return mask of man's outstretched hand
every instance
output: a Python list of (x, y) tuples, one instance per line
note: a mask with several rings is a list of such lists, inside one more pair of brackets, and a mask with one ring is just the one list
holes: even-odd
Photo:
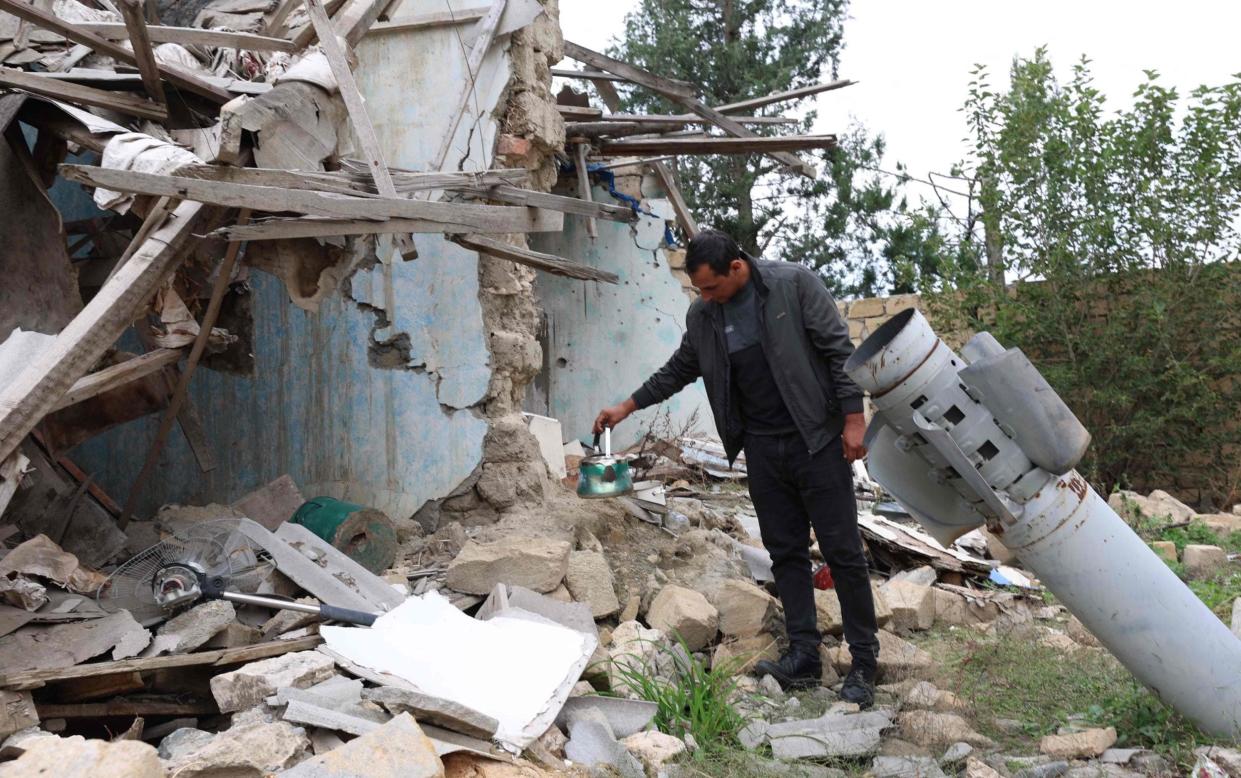
[(593, 434), (598, 435), (602, 433), (605, 428), (614, 428), (637, 409), (632, 397), (627, 399), (618, 404), (600, 411), (593, 425)]
[(846, 414), (842, 438), (844, 458), (851, 462), (866, 457), (867, 450), (863, 442), (865, 434), (865, 416), (861, 413)]

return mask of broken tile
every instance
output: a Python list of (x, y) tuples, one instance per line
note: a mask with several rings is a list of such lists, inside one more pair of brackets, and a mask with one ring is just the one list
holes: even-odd
[(495, 719), (456, 702), (427, 695), (412, 690), (389, 686), (366, 689), (363, 693), (365, 699), (381, 704), (393, 715), (405, 712), (413, 714), (417, 720), (427, 722), (469, 735), (486, 739), (495, 734), (499, 722)]

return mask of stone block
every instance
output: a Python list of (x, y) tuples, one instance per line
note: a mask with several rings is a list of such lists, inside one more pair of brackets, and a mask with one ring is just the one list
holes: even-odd
[(967, 626), (994, 621), (1000, 614), (998, 606), (993, 603), (982, 601), (972, 601), (959, 594), (942, 589), (938, 587), (933, 587), (933, 595), (935, 599), (935, 617), (937, 623), (955, 626)]
[(296, 652), (251, 663), (231, 672), (215, 676), (210, 682), (211, 691), (221, 711), (226, 713), (240, 710), (258, 705), (284, 687), (306, 688), (329, 678), (335, 674), (334, 662), (323, 654), (313, 651)]
[(666, 764), (687, 751), (685, 743), (679, 738), (657, 731), (646, 731), (630, 735), (621, 740), (621, 744), (642, 763), (649, 778), (654, 778)]
[(448, 566), (446, 577), (446, 586), (457, 591), (477, 595), (487, 595), (499, 583), (524, 587), (542, 593), (551, 592), (559, 586), (567, 573), (571, 546), (567, 541), (538, 538), (511, 537), (486, 544), (469, 541)]
[(1055, 759), (1089, 759), (1099, 757), (1117, 741), (1117, 732), (1113, 727), (1089, 729), (1075, 733), (1043, 736), (1039, 747), (1041, 752)]
[(712, 656), (712, 668), (733, 667), (737, 674), (744, 674), (749, 672), (757, 662), (765, 660), (776, 661), (779, 657), (779, 648), (776, 638), (770, 634), (764, 634), (724, 641), (718, 644)]
[(0, 690), (0, 740), (18, 731), (31, 727), (37, 727), (41, 722), (29, 691), (14, 691)]
[(67, 738), (51, 737), (34, 738), (24, 745), (25, 750), (19, 758), (0, 767), (0, 774), (7, 778), (151, 778), (164, 778), (165, 772), (155, 748), (148, 744), (131, 740), (113, 742), (97, 739), (88, 740), (80, 736), (72, 736)]
[(1227, 564), (1227, 556), (1223, 549), (1217, 546), (1209, 545), (1186, 545), (1182, 553), (1182, 561), (1187, 575), (1194, 578), (1202, 578), (1209, 577), (1218, 571)]
[(719, 627), (722, 634), (728, 637), (746, 638), (756, 636), (772, 627), (778, 617), (779, 601), (759, 587), (750, 582), (733, 579), (725, 582), (711, 600), (719, 613)]
[(843, 757), (856, 758), (870, 756), (878, 750), (883, 729), (891, 725), (890, 717), (881, 711), (855, 714), (828, 714), (819, 718), (773, 724), (767, 728), (766, 737), (770, 742), (773, 756), (779, 759), (789, 759)]
[(1233, 513), (1215, 513), (1213, 514), (1205, 514), (1198, 517), (1211, 530), (1222, 537), (1226, 537), (1232, 533), (1241, 531), (1241, 515), (1237, 515)]
[(634, 696), (634, 692), (626, 687), (621, 673), (627, 670), (648, 674), (655, 672), (656, 657), (664, 640), (664, 633), (657, 629), (648, 629), (636, 621), (627, 621), (618, 625), (612, 634), (604, 666), (612, 691), (627, 696)]
[(635, 734), (647, 728), (658, 712), (658, 705), (653, 702), (588, 694), (568, 699), (557, 717), (557, 724), (562, 727), (568, 729), (575, 718), (584, 714), (589, 715), (602, 714), (615, 737), (621, 738)]
[(613, 575), (605, 555), (596, 551), (574, 551), (570, 553), (566, 577), (566, 584), (574, 600), (588, 604), (595, 619), (606, 618), (618, 612), (621, 606), (616, 594)]
[(965, 766), (960, 778), (1004, 778), (1001, 774), (982, 761), (973, 757), (971, 757), (966, 760)]
[(908, 581), (897, 580), (890, 581), (881, 588), (884, 597), (892, 612), (891, 628), (899, 630), (925, 630), (933, 626), (935, 618), (935, 600), (932, 587)]
[(1120, 490), (1109, 495), (1108, 502), (1113, 509), (1131, 524), (1141, 518), (1164, 520), (1168, 523), (1178, 523), (1192, 520), (1197, 515), (1194, 510), (1165, 491), (1156, 490), (1145, 496), (1132, 491)]
[(240, 776), (258, 776), (279, 772), (301, 761), (309, 752), (310, 742), (304, 730), (284, 722), (271, 722), (231, 728), (220, 733), (196, 748), (185, 748), (167, 763), (168, 771), (179, 778), (210, 778), (227, 775)]
[(873, 759), (869, 774), (877, 778), (947, 778), (935, 759), (931, 757), (921, 756), (878, 756)]
[(1166, 562), (1173, 563), (1178, 562), (1178, 552), (1175, 543), (1171, 541), (1155, 541), (1150, 543), (1151, 549), (1161, 558)]
[(372, 732), (358, 737), (335, 749), (307, 760), (281, 774), (284, 778), (388, 778), (395, 775), (404, 778), (445, 778), (445, 767), (436, 752), (435, 745), (408, 713), (403, 713)]
[(974, 747), (989, 749), (996, 746), (990, 739), (974, 730), (964, 718), (956, 714), (922, 710), (901, 712), (897, 719), (901, 737), (913, 743), (928, 747), (946, 747), (958, 742), (965, 742)]
[[(843, 620), (839, 600), (834, 589), (824, 590), (815, 589), (814, 594), (818, 627), (824, 634), (829, 634), (837, 637), (843, 634)], [(882, 627), (887, 626), (892, 619), (893, 614), (890, 606), (878, 585), (872, 582), (872, 594), (874, 601), (877, 623)]]
[(647, 622), (654, 628), (674, 638), (679, 637), (690, 651), (699, 651), (715, 639), (719, 623), (719, 613), (700, 592), (672, 584), (664, 587), (653, 600), (647, 614)]
[[(886, 681), (892, 681), (923, 676), (932, 666), (933, 661), (930, 655), (916, 646), (885, 630), (880, 630), (878, 634), (880, 649), (878, 661), (879, 676)], [(836, 671), (843, 674), (849, 671), (852, 659), (847, 642), (843, 643), (831, 651), (831, 663)]]
[(143, 656), (156, 656), (166, 653), (184, 653), (192, 651), (204, 645), (236, 620), (235, 606), (230, 602), (222, 600), (212, 600), (197, 605), (183, 612), (160, 626), (155, 637), (144, 653)]
[(882, 317), (887, 313), (884, 298), (864, 298), (855, 301), (850, 304), (848, 314), (850, 319), (866, 319)]
[(903, 704), (906, 709), (922, 709), (943, 712), (959, 712), (966, 709), (966, 703), (950, 691), (939, 689), (929, 682), (922, 681), (914, 684), (904, 696)]

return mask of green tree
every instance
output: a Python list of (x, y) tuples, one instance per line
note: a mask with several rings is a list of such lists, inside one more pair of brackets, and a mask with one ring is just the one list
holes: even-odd
[[(903, 264), (907, 259), (929, 271), (937, 254), (924, 245), (928, 223), (911, 212), (900, 193), (901, 178), (875, 174), (883, 154), (883, 141), (856, 127), (844, 136), (837, 152), (809, 154), (821, 172), (814, 181), (795, 175), (771, 158), (759, 155), (683, 157), (677, 161), (678, 181), (687, 202), (699, 220), (730, 232), (747, 251), (803, 262), (818, 269), (838, 294), (877, 294), (909, 280)], [(626, 18), (624, 39), (609, 53), (662, 75), (695, 84), (707, 104), (721, 105), (818, 83), (826, 77), (835, 77), (848, 0), (644, 0)], [(684, 109), (646, 90), (634, 88), (622, 92), (626, 111), (679, 114)], [(809, 131), (816, 113), (807, 110), (794, 125), (759, 125), (752, 129), (766, 135)], [(762, 110), (770, 116), (795, 110), (797, 104), (785, 102)]]
[(1191, 470), (1209, 473), (1211, 487), (1204, 496), (1222, 502), (1235, 499), (1241, 486), (1241, 319), (1241, 265), (1241, 80), (1194, 90), (1184, 102), (1151, 71), (1133, 95), (1133, 106), (1109, 115), (1103, 95), (1093, 86), (1088, 60), (1082, 59), (1062, 84), (1044, 49), (1013, 64), (1007, 90), (992, 89), (985, 69), (976, 70), (965, 106), (973, 146), (958, 171), (970, 195), (956, 233), (944, 239), (939, 278), (929, 279), (936, 315), (960, 331), (992, 330), (1001, 341), (1025, 349), (1095, 437), (1084, 472), (1103, 490), (1132, 483), (1149, 488), (1173, 485), (1177, 476)]

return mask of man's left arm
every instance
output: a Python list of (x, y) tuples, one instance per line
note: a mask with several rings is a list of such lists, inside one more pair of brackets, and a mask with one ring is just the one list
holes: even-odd
[(845, 426), (842, 437), (846, 459), (852, 460), (864, 457), (866, 452), (863, 442), (865, 427), (863, 407), (864, 392), (844, 372), (845, 362), (854, 352), (847, 325), (840, 313), (833, 298), (821, 280), (811, 272), (797, 273), (798, 292), (804, 325), (814, 348), (821, 353), (827, 362), (832, 382), (840, 408), (845, 417)]

